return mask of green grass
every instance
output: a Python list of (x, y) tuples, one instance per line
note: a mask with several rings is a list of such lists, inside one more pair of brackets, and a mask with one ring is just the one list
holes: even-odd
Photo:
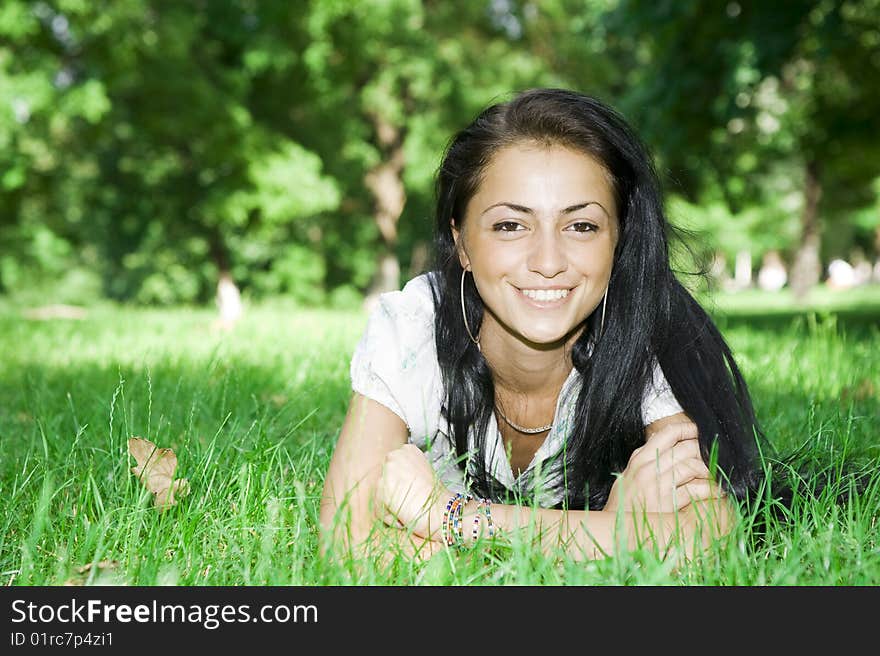
[[(101, 306), (82, 321), (29, 321), (11, 306), (0, 308), (0, 438), (3, 447), (0, 462), (0, 584), (57, 585), (66, 582), (144, 585), (432, 585), (537, 584), (880, 585), (880, 550), (877, 521), (880, 482), (877, 477), (858, 501), (838, 506), (829, 498), (796, 501), (788, 522), (771, 521), (765, 540), (754, 540), (747, 520), (727, 543), (677, 570), (647, 551), (586, 563), (536, 554), (523, 539), (481, 551), (443, 554), (422, 566), (397, 557), (388, 564), (327, 561), (318, 557), (316, 521), (321, 485), (349, 397), (348, 360), (366, 320), (362, 312), (304, 310), (281, 305), (254, 307), (231, 334), (212, 330), (213, 312), (201, 309), (141, 310)], [(804, 443), (833, 458), (845, 452), (866, 458), (880, 457), (880, 292), (872, 288), (851, 304), (843, 295), (803, 308), (779, 295), (724, 296), (709, 302), (750, 384), (757, 411), (773, 444), (784, 450)], [(176, 506), (159, 514), (130, 470), (125, 441), (134, 434), (145, 437), (179, 454), (178, 476), (188, 478), (192, 491)], [(114, 567), (79, 570), (99, 561), (115, 561)]]

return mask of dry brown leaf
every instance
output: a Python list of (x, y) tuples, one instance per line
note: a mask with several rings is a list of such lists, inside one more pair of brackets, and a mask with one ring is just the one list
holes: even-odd
[[(119, 562), (115, 560), (103, 560), (94, 564), (94, 567), (99, 570), (114, 569), (119, 566)], [(87, 574), (93, 567), (93, 563), (88, 563), (88, 564), (78, 567), (76, 571), (79, 574)]]
[(115, 560), (103, 560), (94, 564), (90, 563), (76, 568), (76, 575), (71, 577), (62, 584), (65, 586), (83, 586), (94, 567), (96, 580), (100, 581), (107, 578), (105, 575), (118, 568), (119, 562)]
[(131, 468), (132, 473), (136, 475), (147, 489), (154, 494), (154, 505), (161, 510), (175, 504), (177, 497), (183, 497), (189, 492), (189, 486), (186, 479), (174, 479), (177, 463), (177, 457), (170, 448), (159, 448), (151, 441), (138, 437), (133, 437), (128, 440), (129, 453), (136, 459), (137, 466)]

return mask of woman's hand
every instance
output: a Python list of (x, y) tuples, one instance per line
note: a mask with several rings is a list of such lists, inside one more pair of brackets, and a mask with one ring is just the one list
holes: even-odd
[(452, 494), (438, 479), (431, 464), (419, 448), (411, 444), (406, 444), (388, 453), (385, 459), (381, 475), (376, 488), (377, 512), (386, 525), (409, 529), (419, 538), (440, 541), (443, 506)]
[(374, 563), (378, 562), (388, 567), (398, 555), (410, 561), (426, 562), (445, 548), (441, 541), (423, 538), (406, 529), (399, 527), (396, 522), (393, 526), (382, 526), (382, 530), (373, 530), (366, 544), (361, 545), (361, 555), (369, 562)]
[(690, 421), (681, 421), (664, 425), (646, 439), (646, 443), (633, 451), (626, 468), (617, 478), (610, 491), (605, 510), (632, 512), (670, 513), (681, 510), (693, 503), (721, 497), (723, 493), (720, 487), (711, 479), (709, 471), (700, 454), (697, 425)]

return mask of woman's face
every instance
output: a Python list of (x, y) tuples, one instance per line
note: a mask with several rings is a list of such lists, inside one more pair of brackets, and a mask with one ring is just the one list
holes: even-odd
[(594, 158), (566, 147), (518, 144), (500, 150), (488, 165), (481, 185), (468, 204), (462, 230), (452, 228), (462, 266), (472, 271), (475, 283), (486, 309), (481, 331), (500, 329), (530, 346), (552, 346), (568, 339), (601, 302), (610, 278), (618, 232), (617, 209), (607, 172)]

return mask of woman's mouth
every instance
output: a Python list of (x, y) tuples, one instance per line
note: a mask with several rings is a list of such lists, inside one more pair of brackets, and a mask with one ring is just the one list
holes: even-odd
[(566, 301), (572, 290), (571, 288), (555, 288), (551, 289), (545, 288), (516, 288), (520, 295), (531, 305), (543, 308), (557, 307), (563, 305)]

